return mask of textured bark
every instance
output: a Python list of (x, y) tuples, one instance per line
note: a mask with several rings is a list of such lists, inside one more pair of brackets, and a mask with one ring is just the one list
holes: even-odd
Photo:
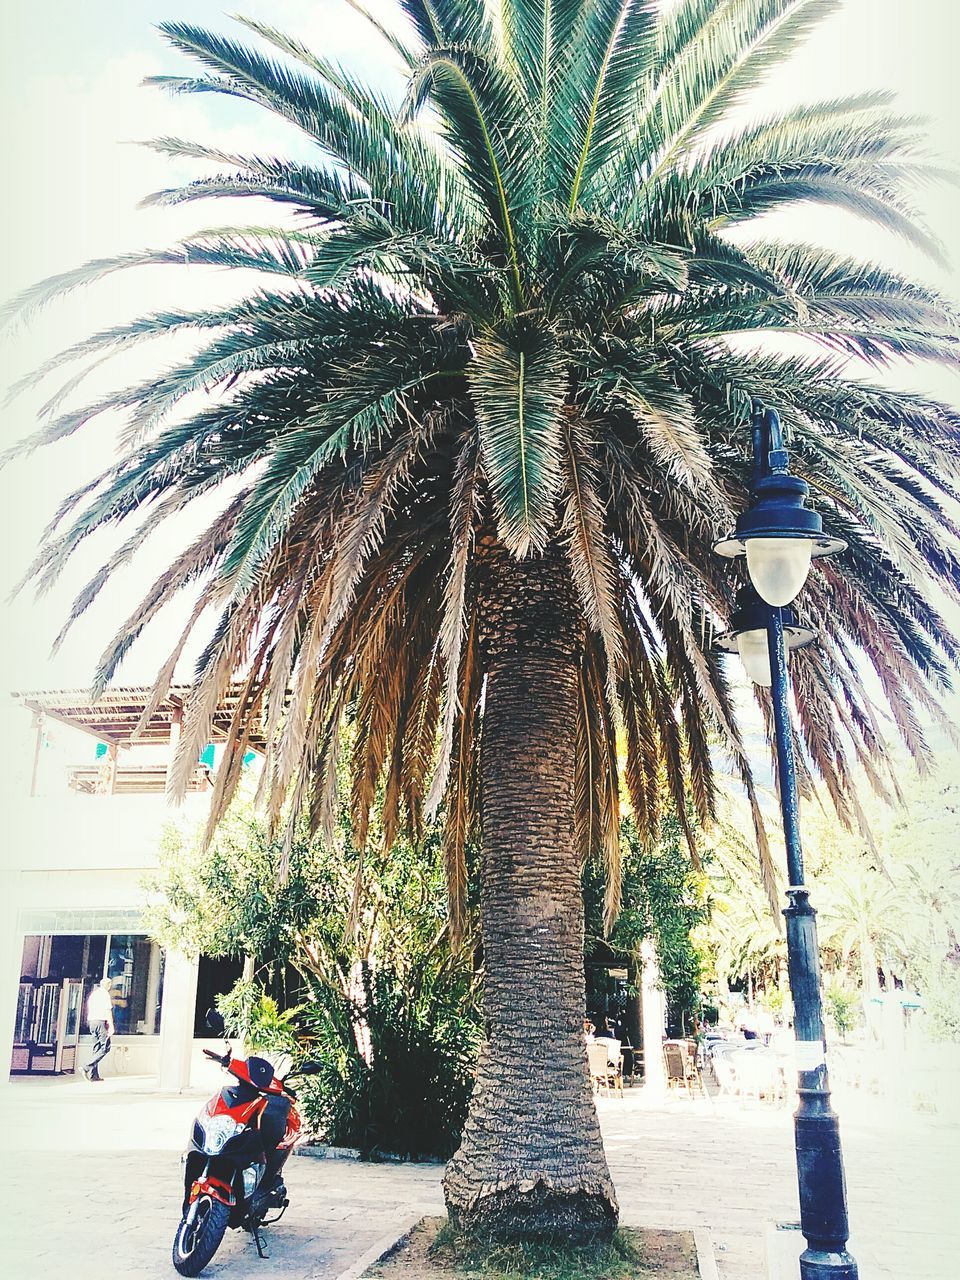
[(583, 624), (562, 557), (557, 552), (520, 562), (488, 550), (484, 574), (480, 636), (487, 681), (480, 761), (484, 843), (481, 913), (485, 963), (484, 1015), (486, 1027), (473, 1098), (460, 1149), (449, 1164), (444, 1181), (449, 1217), (462, 1231), (499, 1240), (561, 1238), (576, 1243), (610, 1235), (617, 1222), (617, 1203), (605, 1158), (589, 1079), (582, 1028), (585, 1001), (580, 856), (574, 831), (574, 773), (578, 664), (583, 641)]

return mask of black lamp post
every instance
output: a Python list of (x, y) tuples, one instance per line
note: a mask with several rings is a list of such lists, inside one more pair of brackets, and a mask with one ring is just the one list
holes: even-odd
[(752, 506), (738, 520), (735, 534), (716, 544), (716, 551), (727, 558), (745, 554), (752, 585), (739, 593), (731, 633), (718, 641), (720, 648), (739, 650), (751, 679), (771, 687), (775, 726), (779, 787), (788, 872), (786, 923), (789, 974), (795, 1017), (799, 1105), (794, 1117), (801, 1223), (807, 1247), (800, 1258), (800, 1280), (858, 1280), (857, 1263), (846, 1250), (848, 1231), (845, 1182), (837, 1116), (831, 1107), (825, 1049), (816, 920), (805, 885), (798, 815), (798, 797), (789, 704), (788, 652), (813, 641), (813, 632), (798, 626), (788, 605), (804, 585), (813, 558), (843, 551), (845, 542), (824, 536), (820, 516), (803, 505), (809, 489), (802, 479), (790, 475), (778, 414), (754, 401), (752, 417), (755, 468)]

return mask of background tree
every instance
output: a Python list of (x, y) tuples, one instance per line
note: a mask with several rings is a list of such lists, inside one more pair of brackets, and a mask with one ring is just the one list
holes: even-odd
[[(612, 1230), (617, 1210), (593, 1107), (580, 1028), (583, 1009), (581, 855), (602, 849), (608, 863), (608, 924), (619, 902), (618, 721), (627, 742), (626, 781), (640, 834), (656, 832), (658, 769), (664, 764), (680, 815), (688, 783), (701, 818), (713, 816), (714, 779), (708, 732), (724, 744), (750, 795), (768, 890), (774, 875), (725, 670), (710, 649), (711, 630), (729, 614), (730, 576), (710, 546), (746, 502), (751, 467), (746, 426), (750, 395), (776, 402), (791, 428), (795, 466), (811, 483), (830, 531), (848, 540), (845, 562), (814, 573), (800, 609), (821, 643), (793, 667), (800, 735), (844, 822), (857, 817), (846, 783), (858, 757), (882, 786), (882, 745), (862, 674), (871, 664), (905, 742), (923, 754), (916, 707), (939, 711), (934, 690), (958, 655), (957, 640), (922, 591), (931, 574), (955, 600), (960, 579), (955, 526), (940, 500), (957, 480), (960, 430), (948, 408), (850, 376), (847, 358), (876, 367), (896, 356), (955, 359), (953, 322), (938, 295), (873, 263), (767, 238), (758, 217), (795, 204), (828, 203), (936, 252), (910, 210), (910, 182), (930, 178), (922, 126), (901, 118), (883, 93), (821, 102), (744, 124), (743, 101), (833, 6), (832, 0), (681, 0), (677, 2), (402, 0), (404, 32), (372, 23), (396, 56), (404, 91), (395, 99), (264, 24), (246, 23), (256, 48), (176, 22), (161, 29), (198, 66), (154, 79), (176, 93), (217, 93), (265, 108), (307, 135), (309, 158), (230, 154), (209, 143), (160, 138), (161, 151), (199, 158), (215, 172), (155, 201), (257, 196), (299, 216), (243, 229), (212, 229), (166, 250), (99, 261), (27, 291), (13, 306), (18, 315), (122, 267), (161, 263), (259, 272), (262, 283), (226, 310), (169, 308), (80, 341), (39, 375), (175, 332), (198, 336), (197, 350), (138, 384), (69, 409), (57, 393), (34, 445), (83, 429), (109, 407), (129, 412), (117, 463), (64, 499), (30, 574), (46, 583), (93, 531), (136, 517), (134, 530), (77, 598), (76, 618), (151, 532), (218, 491), (199, 537), (171, 562), (104, 654), (95, 681), (102, 688), (142, 629), (184, 586), (203, 584), (187, 633), (212, 604), (221, 610), (198, 667), (172, 784), (182, 790), (223, 693), (238, 679), (235, 718), (210, 811), (211, 831), (227, 811), (252, 723), (261, 720), (272, 750), (261, 796), (275, 818), (289, 801), (289, 831), (331, 823), (340, 723), (349, 711), (358, 725), (351, 758), (358, 841), (382, 779), (387, 832), (447, 802), (446, 855), (454, 932), (463, 919), (466, 833), (482, 819), (486, 1031), (471, 1115), (444, 1185), (455, 1222), (479, 1234), (587, 1237)], [(800, 355), (762, 344), (769, 332), (800, 338)], [(161, 693), (187, 640), (183, 636), (158, 677)], [(757, 224), (746, 246), (725, 233)]]
[(861, 859), (834, 868), (827, 882), (828, 894), (823, 911), (824, 941), (838, 950), (844, 967), (855, 955), (865, 1002), (880, 993), (880, 968), (889, 968), (888, 955), (903, 955), (903, 903), (894, 884)]
[[(584, 892), (586, 929), (585, 948), (587, 959), (626, 964), (629, 985), (636, 989), (641, 968), (640, 947), (645, 938), (654, 938), (671, 1020), (688, 1031), (699, 1012), (703, 961), (694, 934), (710, 916), (704, 877), (692, 868), (682, 826), (675, 813), (666, 807), (656, 842), (642, 841), (631, 817), (624, 817), (621, 826), (621, 908), (613, 929), (606, 933), (603, 926), (604, 868), (598, 859), (591, 859), (584, 868)], [(637, 1027), (629, 1028), (631, 1042), (638, 1047)], [(588, 982), (588, 1008), (600, 1007), (590, 1003), (590, 988)]]
[[(301, 835), (289, 843), (287, 879), (279, 882), (275, 871), (285, 843), (280, 835), (272, 837), (247, 803), (235, 803), (209, 844), (172, 827), (166, 832), (157, 869), (145, 885), (149, 895), (148, 930), (163, 945), (214, 956), (257, 957), (253, 972), (217, 998), (231, 1035), (264, 1052), (289, 1051), (319, 1060), (324, 1068), (302, 1092), (307, 1123), (329, 1143), (414, 1157), (448, 1157), (458, 1143), (472, 1087), (480, 1024), (477, 1003), (481, 978), (470, 952), (451, 948), (439, 827), (428, 827), (417, 847), (401, 837), (382, 851), (381, 801), (373, 810), (370, 833), (375, 846), (363, 858), (350, 839), (349, 804), (341, 798), (338, 838), (333, 845)], [(288, 986), (284, 981), (288, 965), (299, 972), (299, 981)]]
[[(338, 838), (330, 844), (301, 830), (289, 842), (282, 832), (272, 835), (247, 800), (234, 803), (209, 844), (201, 833), (168, 826), (161, 845), (158, 869), (143, 882), (149, 901), (146, 920), (151, 935), (164, 947), (176, 947), (195, 955), (254, 957), (256, 981), (268, 985), (286, 964), (348, 994), (353, 987), (356, 965), (362, 961), (413, 959), (450, 946), (440, 826), (427, 827), (418, 845), (399, 837), (387, 850), (382, 846), (381, 803), (371, 813), (372, 849), (360, 852), (352, 841), (348, 797), (338, 805)], [(287, 876), (277, 879), (277, 863), (286, 856)]]
[(708, 878), (710, 919), (705, 941), (724, 995), (731, 981), (746, 981), (748, 1002), (752, 1003), (757, 981), (761, 982), (767, 993), (777, 992), (778, 1003), (787, 992), (786, 949), (782, 918), (779, 909), (772, 909), (756, 866), (752, 834), (746, 826), (748, 819), (741, 807), (728, 804), (704, 842), (703, 859)]
[(350, 868), (342, 857), (334, 856), (319, 843), (296, 838), (288, 860), (288, 874), (282, 881), (277, 878), (278, 840), (272, 839), (247, 802), (233, 805), (209, 846), (174, 825), (166, 827), (159, 852), (158, 867), (144, 882), (149, 904), (144, 918), (149, 932), (162, 947), (182, 950), (191, 955), (229, 956), (253, 960), (255, 969), (301, 963), (319, 930), (331, 941), (330, 917), (339, 913), (353, 886)]
[[(826, 978), (827, 1005), (835, 1007), (837, 1030), (845, 1034), (862, 1021), (863, 1006), (885, 986), (892, 990), (897, 981), (921, 993), (929, 1033), (936, 1039), (956, 1039), (960, 1025), (960, 883), (956, 839), (960, 794), (951, 752), (943, 748), (930, 768), (919, 775), (907, 758), (894, 757), (902, 801), (894, 806), (865, 794), (866, 834), (839, 829), (823, 795), (811, 794), (804, 809), (805, 851), (821, 907), (821, 956)], [(703, 939), (721, 980), (741, 980), (750, 970), (764, 982), (779, 981), (785, 995), (785, 948), (776, 918), (765, 907), (763, 887), (751, 853), (746, 814), (733, 805), (705, 840), (704, 857), (712, 912)]]

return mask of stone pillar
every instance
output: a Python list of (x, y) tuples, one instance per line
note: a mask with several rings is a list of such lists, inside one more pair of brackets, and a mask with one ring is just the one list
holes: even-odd
[(662, 1048), (665, 1020), (665, 1004), (655, 942), (652, 937), (647, 937), (641, 944), (642, 971), (640, 977), (640, 998), (644, 1056), (644, 1093), (647, 1098), (655, 1100), (664, 1097), (666, 1089), (666, 1079)]
[(189, 1087), (194, 1034), (194, 1022), (198, 974), (198, 960), (174, 950), (168, 950), (165, 956), (161, 1018), (158, 1082), (162, 1092), (179, 1092)]

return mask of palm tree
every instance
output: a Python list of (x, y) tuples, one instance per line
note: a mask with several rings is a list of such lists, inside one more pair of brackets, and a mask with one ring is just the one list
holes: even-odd
[(824, 886), (828, 896), (824, 909), (825, 941), (839, 952), (843, 966), (847, 966), (852, 955), (856, 954), (859, 966), (864, 1003), (880, 993), (879, 964), (889, 952), (902, 953), (904, 942), (905, 911), (903, 898), (896, 885), (864, 860), (858, 859), (836, 869)]
[[(772, 867), (726, 672), (711, 648), (712, 629), (729, 614), (730, 581), (710, 545), (747, 501), (749, 396), (775, 401), (792, 430), (793, 457), (820, 500), (827, 526), (850, 543), (843, 565), (815, 573), (802, 612), (820, 633), (820, 651), (794, 665), (806, 766), (821, 772), (845, 821), (854, 815), (846, 784), (853, 759), (871, 763), (883, 744), (861, 675), (871, 664), (908, 746), (923, 754), (916, 707), (932, 709), (959, 645), (922, 591), (930, 574), (955, 598), (960, 566), (940, 498), (958, 478), (960, 421), (932, 399), (889, 391), (852, 372), (902, 356), (955, 359), (952, 319), (937, 294), (887, 269), (810, 246), (725, 234), (784, 206), (826, 202), (936, 252), (909, 206), (911, 180), (929, 177), (921, 124), (899, 118), (885, 94), (810, 103), (795, 111), (737, 124), (734, 111), (833, 6), (828, 0), (493, 0), (402, 0), (404, 34), (370, 20), (406, 77), (399, 103), (275, 29), (248, 21), (256, 48), (176, 22), (160, 29), (200, 70), (154, 80), (175, 93), (216, 93), (259, 105), (298, 128), (313, 145), (312, 159), (230, 154), (210, 145), (164, 137), (156, 147), (213, 166), (214, 175), (153, 196), (155, 204), (250, 196), (282, 207), (275, 225), (208, 231), (165, 250), (98, 261), (26, 292), (14, 306), (20, 314), (120, 268), (160, 262), (260, 272), (262, 283), (225, 310), (166, 309), (81, 340), (40, 374), (177, 331), (201, 338), (194, 356), (77, 410), (56, 400), (35, 444), (69, 435), (118, 405), (130, 415), (119, 461), (64, 500), (31, 572), (44, 585), (93, 530), (139, 519), (76, 602), (75, 619), (150, 534), (211, 493), (226, 495), (198, 538), (171, 562), (104, 654), (95, 677), (99, 689), (163, 604), (191, 584), (203, 584), (194, 612), (156, 682), (161, 692), (202, 610), (215, 603), (221, 615), (199, 662), (172, 785), (181, 788), (207, 738), (211, 711), (236, 680), (236, 717), (210, 812), (214, 827), (230, 802), (253, 717), (273, 742), (260, 796), (273, 815), (332, 822), (341, 721), (353, 720), (352, 795), (361, 843), (377, 785), (384, 785), (384, 839), (445, 803), (452, 928), (461, 926), (466, 835), (482, 825), (486, 1037), (465, 1137), (445, 1176), (448, 1210), (462, 1228), (503, 1237), (564, 1233), (572, 1241), (612, 1230), (617, 1210), (584, 1065), (580, 866), (585, 850), (606, 851), (608, 922), (618, 905), (618, 725), (626, 745), (625, 782), (641, 832), (656, 829), (658, 770), (664, 766), (681, 816), (688, 785), (703, 820), (713, 812), (712, 734), (723, 744), (749, 793), (769, 886)], [(769, 332), (799, 337), (792, 354), (762, 341)]]
[(779, 912), (773, 912), (756, 865), (756, 856), (736, 815), (723, 813), (714, 826), (708, 846), (711, 914), (708, 926), (704, 932), (714, 953), (717, 976), (724, 982), (747, 977), (751, 1003), (754, 977), (762, 974), (763, 978), (782, 986), (786, 965), (786, 949), (784, 933)]

